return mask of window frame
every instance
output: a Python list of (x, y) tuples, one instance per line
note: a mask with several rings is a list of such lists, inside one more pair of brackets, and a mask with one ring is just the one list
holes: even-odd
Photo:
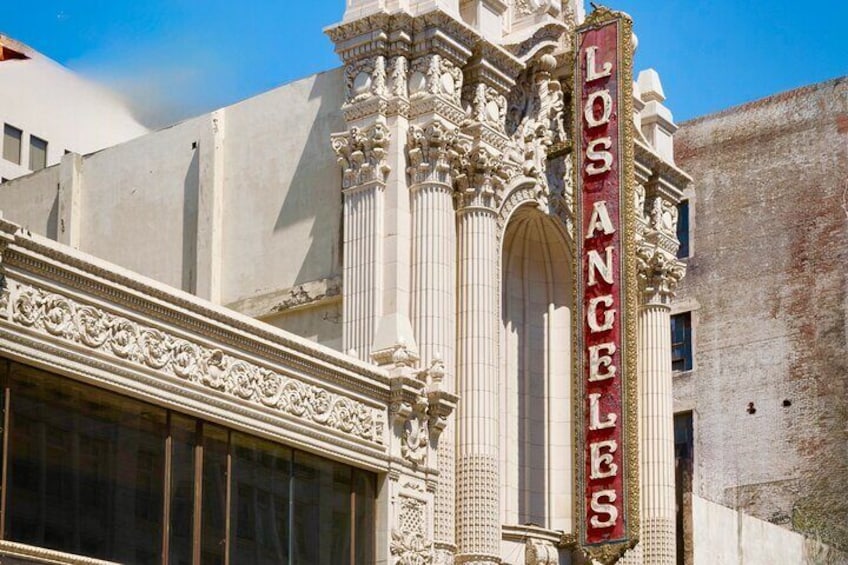
[[(687, 310), (671, 314), (670, 319), (671, 357), (672, 372), (680, 374), (694, 370), (693, 323), (692, 310)], [(683, 320), (682, 335), (682, 341), (675, 341), (676, 320)], [(678, 346), (683, 348), (682, 356), (676, 356), (676, 351)], [(683, 361), (683, 368), (678, 368), (674, 365), (679, 361)]]
[[(30, 134), (29, 137), (29, 153), (28, 160), (29, 170), (34, 172), (46, 168), (48, 165), (48, 160), (49, 142), (43, 138)], [(33, 151), (38, 143), (43, 143), (43, 163), (33, 163), (34, 155), (39, 154)]]
[[(23, 130), (5, 122), (4, 124), (3, 147), (3, 159), (16, 165), (21, 165), (23, 154), (23, 142), (24, 134)], [(17, 160), (12, 159), (7, 156), (7, 151), (8, 147), (7, 144), (9, 137), (9, 131), (17, 132), (18, 138)]]

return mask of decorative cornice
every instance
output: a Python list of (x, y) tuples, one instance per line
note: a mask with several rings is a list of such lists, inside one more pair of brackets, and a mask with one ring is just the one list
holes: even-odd
[(255, 363), (158, 328), (94, 305), (84, 303), (59, 293), (29, 285), (15, 284), (0, 312), (0, 318), (13, 325), (35, 331), (121, 361), (126, 362), (209, 389), (236, 399), (275, 410), (282, 414), (336, 430), (342, 433), (380, 445), (385, 444), (383, 411), (347, 396), (279, 373)]
[(388, 375), (377, 367), (323, 347), (228, 309), (210, 303), (112, 264), (40, 237), (29, 235), (17, 225), (0, 219), (0, 275), (49, 280), (52, 284), (65, 286), (119, 307), (127, 309), (247, 352), (371, 397), (388, 398)]
[(0, 540), (0, 555), (32, 563), (58, 564), (73, 565), (119, 565), (114, 562), (61, 552), (45, 548), (32, 546), (20, 543), (4, 540)]

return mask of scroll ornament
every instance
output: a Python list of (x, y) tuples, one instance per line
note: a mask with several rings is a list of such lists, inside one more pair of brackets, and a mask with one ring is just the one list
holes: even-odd
[(5, 308), (11, 307), (11, 320), (15, 323), (88, 348), (121, 360), (143, 366), (251, 403), (273, 409), (281, 413), (334, 429), (348, 435), (383, 445), (383, 424), (381, 412), (358, 401), (300, 381), (226, 354), (222, 350), (203, 346), (89, 305), (81, 304), (65, 296), (32, 287), (21, 286), (10, 303), (7, 295)]

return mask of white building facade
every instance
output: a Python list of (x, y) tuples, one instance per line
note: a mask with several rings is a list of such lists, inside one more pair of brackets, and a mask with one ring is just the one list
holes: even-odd
[(0, 121), (3, 125), (2, 159), (0, 159), (0, 176), (4, 181), (19, 177), (59, 162), (64, 154), (70, 152), (85, 154), (109, 147), (149, 132), (147, 128), (136, 120), (127, 106), (113, 93), (77, 75), (29, 47), (0, 33)]

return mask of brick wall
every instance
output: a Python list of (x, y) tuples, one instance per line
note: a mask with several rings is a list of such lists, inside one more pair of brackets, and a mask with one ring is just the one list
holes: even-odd
[(675, 409), (693, 408), (695, 427), (695, 492), (703, 497), (847, 549), (848, 545), (848, 258), (848, 77), (785, 93), (683, 124), (674, 138), (678, 164), (694, 178), (691, 217), (692, 255), (676, 309), (693, 308), (695, 369), (675, 376)]

